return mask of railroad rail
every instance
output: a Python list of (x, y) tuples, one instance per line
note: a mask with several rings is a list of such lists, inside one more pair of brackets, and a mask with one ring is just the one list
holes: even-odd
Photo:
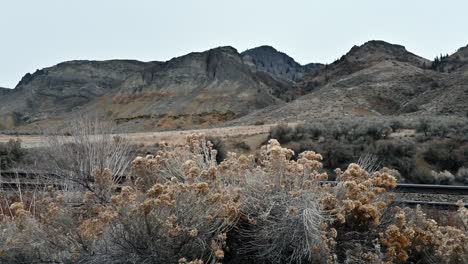
[[(460, 195), (468, 195), (468, 186), (454, 185), (444, 185), (422, 184), (397, 184), (396, 188), (393, 189), (393, 192), (400, 193), (422, 193), (437, 194)], [(329, 184), (334, 185), (338, 183), (335, 181), (321, 181), (321, 184)]]
[(394, 190), (394, 192), (411, 193), (423, 193), (438, 194), (461, 195), (468, 195), (468, 186), (454, 185), (442, 185), (422, 184), (397, 184), (397, 186)]
[[(421, 206), (425, 208), (430, 208), (446, 210), (456, 210), (460, 207), (455, 203), (445, 202), (437, 202), (419, 201), (407, 200), (404, 200), (400, 201), (394, 201), (390, 204), (395, 205), (402, 205), (406, 206), (411, 207)], [(468, 208), (468, 204), (466, 202), (463, 207)]]
[[(27, 179), (37, 179), (38, 177), (51, 178), (55, 178), (58, 176), (52, 173), (41, 171), (0, 171), (0, 189), (15, 189), (20, 187), (26, 190), (35, 190), (45, 188), (52, 185), (59, 190), (63, 187), (59, 184), (55, 184), (26, 181), (23, 180)], [(393, 192), (398, 193), (419, 193), (441, 195), (468, 195), (468, 186), (452, 185), (415, 184), (397, 184), (397, 185)], [(404, 200), (400, 201), (393, 201), (392, 204), (397, 205), (405, 205), (411, 207), (419, 205), (426, 207), (449, 210), (459, 208), (455, 203), (445, 202), (422, 201)], [(322, 181), (321, 184), (329, 184), (334, 185), (338, 183), (335, 181)], [(468, 207), (468, 201), (463, 201), (467, 203), (464, 207)], [(15, 179), (18, 181), (11, 181)]]

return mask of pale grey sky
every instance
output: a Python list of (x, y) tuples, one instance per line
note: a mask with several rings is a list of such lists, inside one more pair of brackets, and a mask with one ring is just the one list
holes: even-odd
[(460, 0), (445, 1), (427, 0), (325, 0), (321, 1), (307, 0), (239, 0), (235, 1), (213, 0), (166, 0), (0, 0), (0, 87), (13, 88), (24, 74), (68, 60), (81, 59), (100, 60), (111, 59), (166, 60), (194, 51), (202, 51), (218, 46), (231, 45), (240, 51), (266, 44), (286, 53), (302, 64), (313, 62), (329, 63), (343, 55), (354, 45), (359, 45), (370, 39), (378, 39), (406, 46), (409, 51), (430, 59), (441, 53), (453, 53), (460, 47), (468, 44), (468, 1)]

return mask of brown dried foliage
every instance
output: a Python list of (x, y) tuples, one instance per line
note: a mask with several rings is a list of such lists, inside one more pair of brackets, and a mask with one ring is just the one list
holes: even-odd
[[(385, 170), (369, 173), (356, 164), (351, 164), (345, 171), (337, 170), (336, 184), (321, 184), (329, 176), (322, 172), (322, 156), (312, 151), (301, 153), (296, 161), (291, 159), (295, 152), (282, 148), (276, 140), (270, 140), (257, 156), (240, 156), (230, 153), (225, 161), (216, 164), (216, 150), (201, 136), (194, 135), (187, 138), (186, 145), (177, 146), (161, 143), (161, 151), (152, 155), (136, 158), (132, 164), (132, 177), (122, 186), (116, 186), (109, 170), (94, 169), (94, 191), (82, 194), (83, 205), (75, 209), (67, 202), (69, 193), (49, 190), (41, 194), (33, 201), (21, 201), (3, 206), (0, 225), (3, 233), (0, 239), (0, 260), (7, 262), (38, 260), (43, 261), (97, 263), (220, 263), (229, 259), (232, 251), (240, 251), (248, 254), (253, 260), (275, 263), (397, 263), (421, 261), (425, 263), (467, 263), (467, 237), (468, 213), (461, 202), (455, 226), (443, 225), (429, 218), (421, 209), (388, 207), (394, 196), (390, 191), (396, 186), (396, 179)], [(242, 242), (243, 248), (233, 248), (232, 239)], [(108, 197), (108, 202), (103, 203), (98, 197)]]

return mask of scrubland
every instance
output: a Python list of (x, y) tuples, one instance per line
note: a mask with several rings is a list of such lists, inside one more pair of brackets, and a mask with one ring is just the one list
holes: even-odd
[[(373, 159), (364, 159), (333, 171), (323, 169), (328, 157), (310, 150), (298, 152), (285, 148), (275, 139), (270, 139), (260, 150), (248, 155), (229, 153), (220, 161), (214, 144), (201, 135), (189, 135), (183, 144), (159, 143), (154, 154), (130, 159), (132, 150), (123, 138), (101, 137), (90, 142), (88, 134), (97, 132), (95, 128), (86, 131), (82, 125), (73, 142), (50, 142), (56, 151), (41, 154), (50, 164), (44, 167), (54, 171), (54, 178), (43, 181), (60, 183), (59, 187), (48, 186), (44, 189), (7, 191), (2, 192), (0, 211), (0, 261), (4, 263), (214, 263), (468, 263), (468, 211), (460, 200), (458, 211), (451, 212), (447, 218), (436, 215), (427, 215), (422, 208), (399, 208), (390, 203), (397, 197), (391, 192), (398, 182), (393, 169), (377, 167)], [(321, 184), (326, 179), (336, 179), (336, 185)]]
[(423, 117), (416, 119), (405, 119), (400, 117), (388, 118), (367, 118), (354, 118), (343, 120), (322, 120), (306, 122), (295, 126), (287, 125), (278, 125), (270, 129), (269, 138), (278, 139), (280, 143), (292, 149), (297, 153), (311, 149), (322, 154), (324, 158), (324, 167), (329, 173), (336, 168), (345, 169), (348, 164), (363, 158), (369, 158), (382, 167), (387, 167), (397, 170), (398, 173), (393, 174), (400, 182), (438, 184), (468, 184), (468, 119), (464, 118), (453, 119), (442, 117)]

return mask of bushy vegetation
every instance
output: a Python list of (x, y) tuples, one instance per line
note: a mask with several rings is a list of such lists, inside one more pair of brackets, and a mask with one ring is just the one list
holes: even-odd
[(16, 140), (12, 139), (5, 143), (0, 143), (0, 170), (4, 170), (9, 169), (16, 166), (23, 159), (26, 154), (25, 150), (21, 147), (21, 140)]
[[(43, 192), (12, 194), (1, 198), (1, 212), (0, 262), (5, 263), (55, 262), (62, 263), (278, 263), (461, 263), (468, 261), (468, 213), (461, 202), (459, 211), (454, 215), (450, 226), (433, 221), (419, 208), (415, 209), (390, 207), (390, 203), (395, 198), (391, 191), (398, 182), (388, 169), (377, 171), (370, 166), (351, 164), (343, 170), (338, 169), (332, 173), (337, 182), (333, 186), (319, 183), (331, 176), (323, 171), (322, 156), (312, 151), (307, 151), (297, 154), (292, 150), (282, 147), (277, 140), (270, 139), (257, 156), (238, 156), (230, 152), (223, 162), (216, 162), (217, 152), (211, 143), (201, 136), (189, 136), (186, 144), (177, 146), (161, 143), (158, 153), (135, 159), (131, 164), (131, 177), (127, 177), (125, 184), (119, 184), (110, 169), (95, 167), (91, 175), (93, 184), (89, 185), (88, 191), (78, 193), (50, 188)], [(76, 200), (77, 195), (81, 201), (78, 207), (70, 202)], [(108, 194), (110, 199), (101, 199), (102, 194)]]
[[(425, 117), (417, 119), (390, 118), (392, 119), (366, 117), (362, 118), (339, 120), (319, 120), (294, 126), (280, 124), (270, 129), (270, 138), (274, 138), (291, 148), (297, 153), (308, 150), (313, 150), (322, 154), (324, 158), (324, 167), (329, 173), (336, 168), (344, 169), (350, 162), (355, 162), (362, 156), (369, 154), (377, 156), (382, 165), (398, 170), (403, 177), (402, 180), (415, 183), (460, 183), (460, 177), (450, 177), (450, 181), (443, 177), (431, 177), (447, 170), (454, 176), (460, 168), (468, 165), (468, 119), (449, 119)], [(421, 177), (423, 172), (432, 172), (425, 176)], [(394, 132), (402, 135), (391, 136)]]

